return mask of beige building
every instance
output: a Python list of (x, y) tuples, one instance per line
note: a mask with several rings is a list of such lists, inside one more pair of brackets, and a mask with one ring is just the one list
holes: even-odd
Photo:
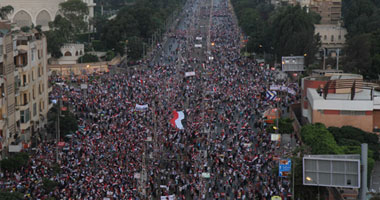
[(37, 32), (24, 33), (20, 32), (12, 32), (10, 28), (10, 23), (0, 22), (0, 88), (1, 92), (0, 103), (0, 134), (1, 138), (0, 143), (1, 156), (11, 152), (18, 152), (27, 147), (31, 144), (32, 138), (38, 138), (47, 121), (47, 113), (51, 106), (48, 99), (48, 93), (53, 89), (48, 87), (47, 50), (47, 45), (45, 36)]
[(9, 23), (0, 22), (0, 81), (1, 85), (0, 87), (1, 91), (0, 102), (0, 134), (1, 138), (0, 143), (0, 147), (1, 155), (4, 155), (4, 153), (13, 148), (17, 148), (21, 143), (18, 130), (16, 123), (16, 114), (15, 105), (16, 107), (15, 98), (15, 77), (14, 54), (14, 47), (15, 43), (12, 37), (11, 28)]
[(321, 16), (321, 24), (338, 24), (341, 20), (341, 14), (342, 0), (310, 0), (310, 11), (313, 11), (317, 13)]
[(20, 124), (21, 138), (24, 143), (29, 145), (32, 138), (39, 138), (40, 131), (43, 129), (47, 122), (47, 113), (53, 104), (49, 104), (48, 93), (52, 90), (48, 86), (48, 77), (49, 75), (47, 67), (47, 44), (45, 36), (43, 34), (36, 32), (31, 33), (19, 33), (15, 35), (17, 43), (16, 46), (18, 53), (14, 60), (18, 74), (18, 79), (16, 83), (19, 87), (19, 94), (16, 98), (17, 105), (16, 108), (20, 113)]
[(346, 40), (347, 30), (339, 25), (329, 24), (316, 24), (315, 27), (315, 34), (319, 34), (320, 36), (321, 44), (321, 48), (332, 49), (341, 49), (345, 46)]

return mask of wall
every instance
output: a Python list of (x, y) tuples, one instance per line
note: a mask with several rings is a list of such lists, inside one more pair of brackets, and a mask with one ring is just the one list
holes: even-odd
[(365, 115), (342, 115), (339, 110), (324, 110), (322, 115), (322, 112), (317, 110), (313, 110), (312, 119), (312, 123), (318, 123), (318, 122), (322, 123), (326, 125), (326, 127), (335, 126), (335, 127), (350, 126), (356, 127), (368, 132), (372, 132), (373, 130), (373, 117), (372, 112), (368, 112), (367, 111)]

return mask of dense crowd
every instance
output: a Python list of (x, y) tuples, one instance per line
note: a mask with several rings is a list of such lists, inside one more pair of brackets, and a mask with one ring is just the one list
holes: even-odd
[[(176, 199), (269, 199), (276, 194), (286, 199), (290, 191), (290, 184), (287, 178), (280, 179), (273, 169), (279, 164), (275, 159), (284, 154), (283, 150), (279, 149), (277, 143), (271, 141), (270, 134), (266, 132), (262, 115), (265, 110), (275, 106), (275, 102), (267, 100), (265, 94), (271, 84), (286, 84), (274, 78), (276, 71), (257, 65), (254, 61), (240, 56), (240, 32), (236, 21), (226, 0), (213, 0), (213, 7), (206, 7), (201, 0), (192, 0), (186, 4), (183, 16), (177, 30), (171, 33), (167, 43), (162, 46), (157, 59), (150, 65), (118, 74), (110, 73), (88, 82), (88, 88), (85, 92), (70, 86), (56, 87), (50, 97), (57, 99), (62, 93), (68, 99), (67, 103), (78, 119), (80, 128), (72, 136), (67, 149), (60, 149), (56, 165), (55, 142), (41, 142), (33, 154), (29, 165), (16, 173), (5, 172), (0, 183), (0, 188), (23, 192), (26, 199), (46, 199), (51, 196), (60, 199), (156, 199), (162, 196), (175, 195)], [(208, 29), (191, 31), (198, 28), (206, 21), (205, 11), (211, 12), (210, 41), (214, 43), (206, 53), (194, 48), (197, 36), (203, 36), (202, 40), (204, 45)], [(184, 130), (179, 130), (169, 123), (173, 110), (185, 111)], [(57, 187), (49, 193), (43, 185), (44, 178), (57, 182)], [(285, 106), (298, 100), (292, 95), (288, 95), (281, 99), (281, 103)], [(195, 70), (195, 76), (184, 77), (184, 73)], [(148, 105), (148, 109), (137, 110), (136, 105)], [(210, 173), (210, 178), (200, 176), (205, 172)]]

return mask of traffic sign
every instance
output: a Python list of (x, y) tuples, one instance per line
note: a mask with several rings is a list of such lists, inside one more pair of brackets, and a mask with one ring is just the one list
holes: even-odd
[(269, 89), (266, 93), (266, 96), (267, 100), (271, 100), (271, 101), (275, 100), (275, 99), (277, 96), (277, 92), (275, 91), (269, 91)]

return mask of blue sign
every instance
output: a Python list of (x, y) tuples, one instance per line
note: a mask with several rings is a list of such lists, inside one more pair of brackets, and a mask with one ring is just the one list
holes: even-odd
[(291, 170), (291, 159), (280, 159), (279, 162), (279, 177), (287, 177)]
[(266, 93), (266, 96), (267, 100), (273, 100), (271, 101), (275, 100), (275, 99), (277, 96), (277, 92), (275, 91), (269, 91), (269, 89)]

